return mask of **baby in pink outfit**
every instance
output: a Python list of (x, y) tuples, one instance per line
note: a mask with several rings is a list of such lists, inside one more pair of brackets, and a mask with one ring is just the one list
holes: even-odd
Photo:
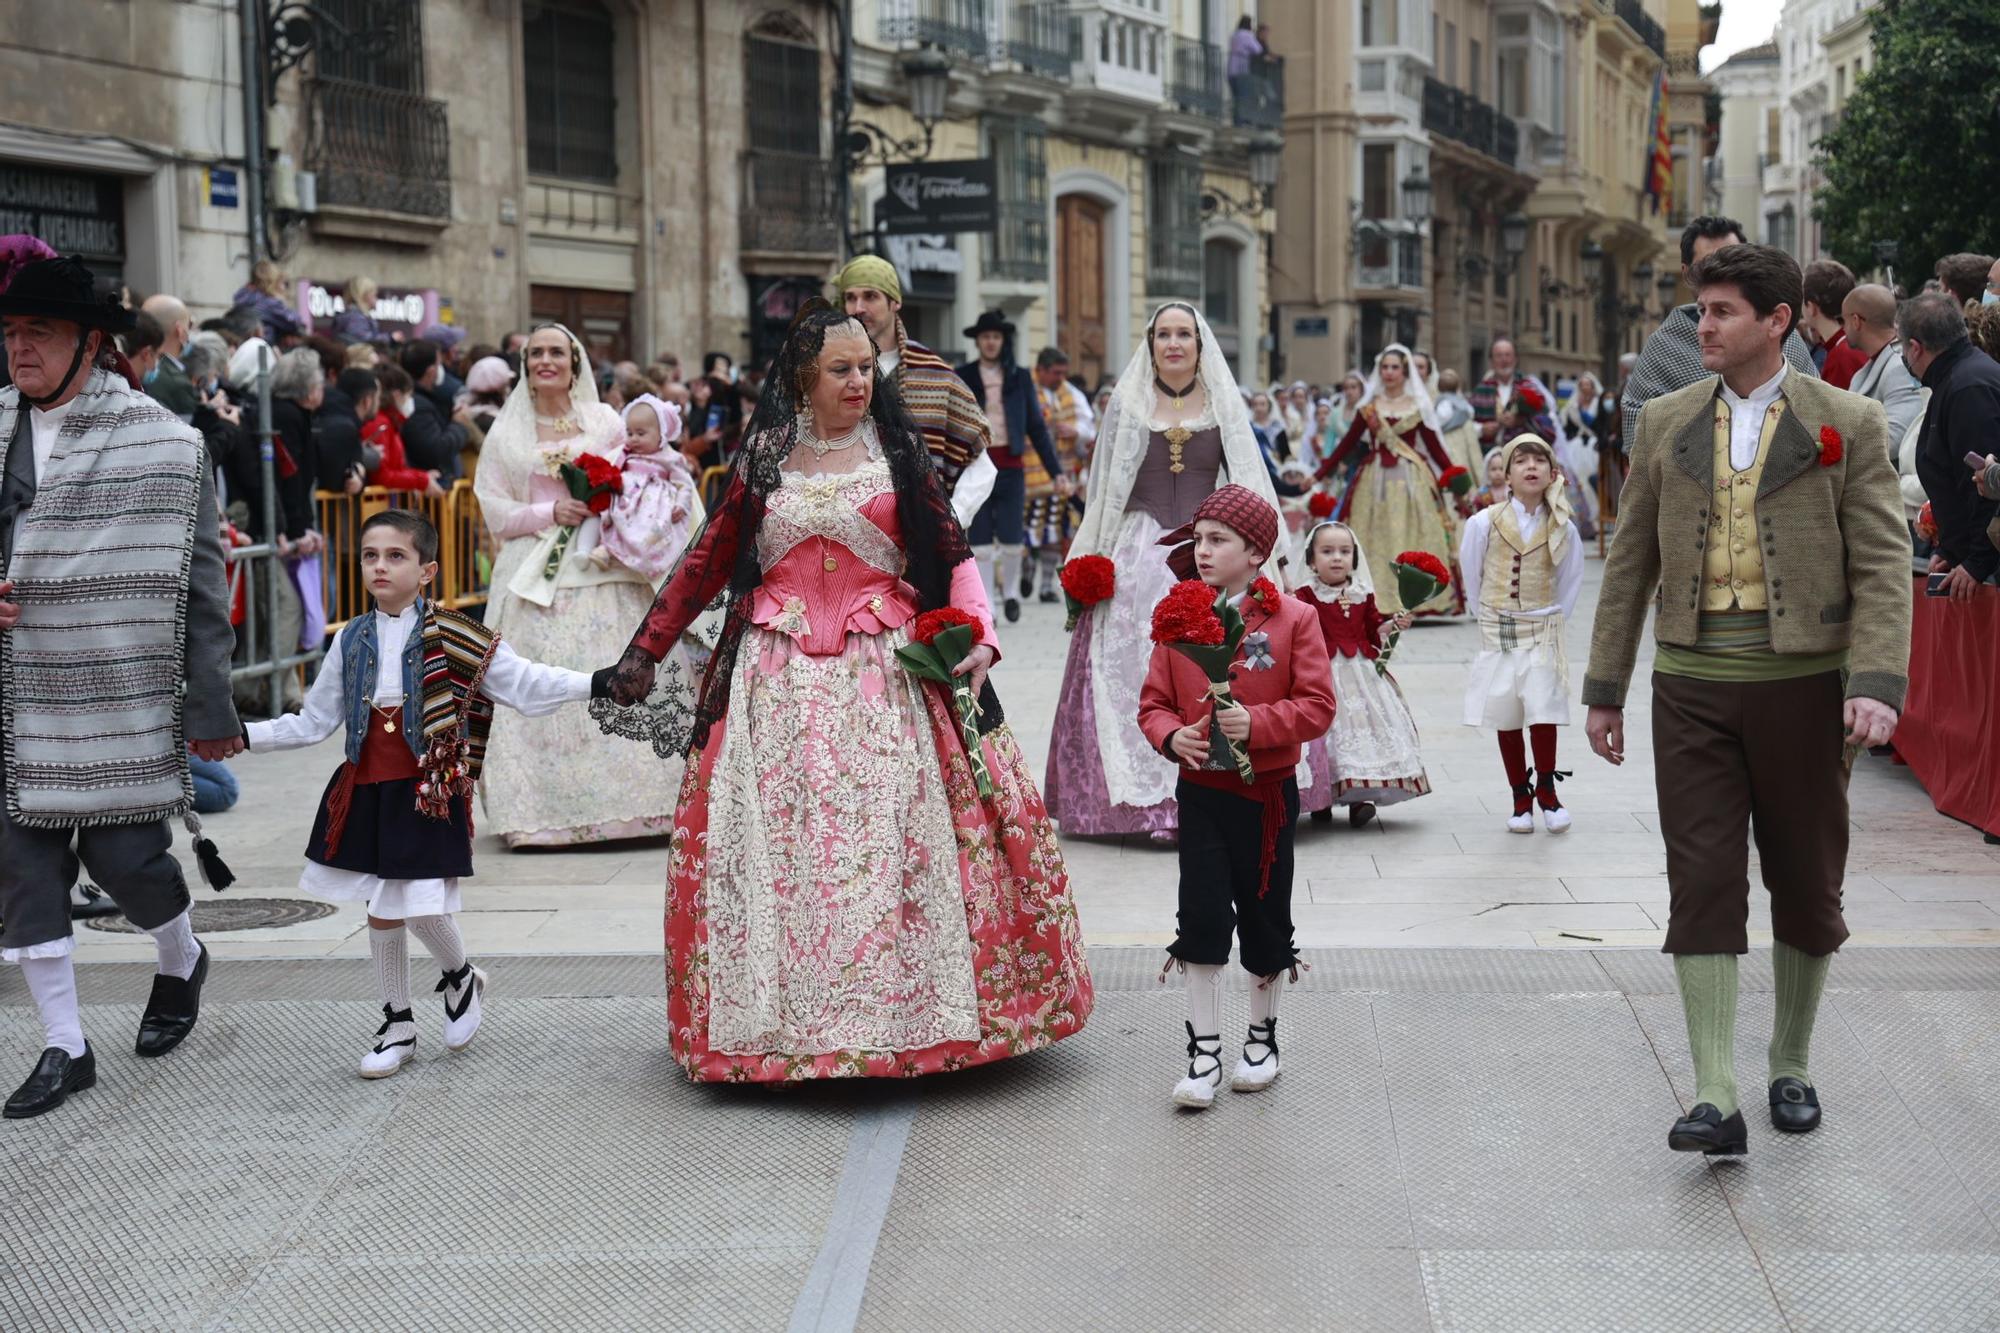
[(623, 488), (603, 516), (601, 545), (591, 555), (604, 567), (613, 558), (658, 586), (682, 553), (701, 514), (694, 474), (679, 449), (668, 447), (682, 434), (681, 410), (649, 393), (628, 402), (622, 413), (626, 436), (622, 460)]

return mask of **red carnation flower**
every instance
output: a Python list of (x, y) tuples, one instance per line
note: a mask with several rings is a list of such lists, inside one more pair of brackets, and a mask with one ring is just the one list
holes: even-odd
[(957, 626), (971, 626), (972, 642), (977, 644), (983, 641), (983, 628), (978, 621), (967, 613), (957, 608), (948, 606), (920, 614), (914, 621), (910, 637), (913, 641), (927, 645), (931, 645), (940, 633)]
[(1462, 496), (1469, 493), (1473, 484), (1470, 472), (1464, 466), (1450, 466), (1439, 475), (1438, 484), (1441, 489), (1448, 490), (1455, 495)]
[(1253, 581), (1250, 590), (1252, 597), (1268, 609), (1276, 606), (1280, 595), (1274, 584), (1267, 578), (1260, 576)]
[(1399, 554), (1393, 563), (1411, 566), (1421, 570), (1442, 584), (1448, 585), (1451, 581), (1451, 576), (1447, 567), (1434, 555), (1426, 551), (1414, 550)]
[(1061, 567), (1059, 578), (1062, 588), (1079, 606), (1088, 607), (1109, 599), (1113, 596), (1116, 584), (1115, 566), (1109, 558), (1101, 555), (1086, 555), (1068, 561)]
[(1176, 585), (1157, 605), (1153, 614), (1151, 638), (1157, 644), (1219, 645), (1225, 641), (1225, 629), (1214, 609), (1215, 591), (1199, 580), (1186, 580)]
[(1920, 508), (1913, 525), (1917, 535), (1927, 543), (1934, 544), (1938, 541), (1940, 534), (1934, 516), (1930, 502), (1926, 501)]
[(608, 510), (615, 495), (622, 492), (622, 472), (608, 459), (596, 454), (583, 453), (577, 461), (592, 492), (585, 503), (593, 515), (601, 515)]
[(1843, 455), (1843, 440), (1838, 431), (1831, 425), (1823, 425), (1819, 433), (1819, 443), (1820, 463), (1821, 467), (1829, 467), (1838, 463)]
[(1330, 518), (1334, 511), (1336, 502), (1330, 493), (1323, 491), (1315, 491), (1308, 500), (1307, 507), (1309, 512), (1314, 518), (1321, 519)]
[(1515, 395), (1516, 402), (1531, 416), (1541, 414), (1546, 408), (1547, 404), (1540, 392), (1533, 386), (1524, 384), (1517, 389)]

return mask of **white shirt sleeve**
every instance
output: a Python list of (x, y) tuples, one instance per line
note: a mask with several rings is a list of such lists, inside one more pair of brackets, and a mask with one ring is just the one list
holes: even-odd
[(1090, 445), (1094, 442), (1096, 434), (1096, 420), (1095, 413), (1087, 396), (1072, 386), (1071, 392), (1076, 401), (1075, 424), (1078, 434), (1077, 445), (1080, 450), (1087, 451)]
[(534, 662), (520, 656), (503, 640), (497, 645), (482, 682), (481, 691), (496, 704), (507, 707), (531, 717), (553, 714), (566, 704), (586, 700), (590, 697), (591, 678), (587, 673)]
[(1465, 524), (1459, 556), (1460, 572), (1467, 616), (1476, 619), (1480, 610), (1479, 596), (1483, 578), (1483, 560), (1490, 533), (1493, 509), (1489, 507), (1474, 514)]
[(1563, 559), (1555, 573), (1554, 588), (1556, 606), (1566, 621), (1573, 612), (1584, 580), (1585, 566), (1584, 544), (1575, 525), (1571, 521)]
[(246, 727), (248, 747), (253, 752), (287, 750), (316, 744), (344, 728), (346, 717), (341, 650), (342, 636), (336, 633), (328, 643), (317, 674), (305, 697), (301, 712), (265, 721), (250, 722)]

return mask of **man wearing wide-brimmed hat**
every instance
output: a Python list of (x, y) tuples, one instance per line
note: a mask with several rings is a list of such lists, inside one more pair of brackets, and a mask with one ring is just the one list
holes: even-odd
[(74, 974), (68, 894), (81, 866), (158, 945), (159, 971), (137, 1035), (136, 1054), (157, 1057), (177, 1046), (195, 1023), (208, 954), (192, 933), (186, 882), (171, 852), (170, 818), (186, 815), (203, 863), (220, 868), (194, 822), (186, 749), (220, 760), (241, 747), (228, 679), (233, 640), (211, 478), (198, 434), (134, 385), (111, 337), (131, 327), (130, 311), (95, 293), (91, 271), (72, 256), (27, 263), (0, 295), (0, 325), (13, 382), (0, 395), (0, 721), (4, 721), (4, 809), (0, 809), (0, 960), (19, 963), (45, 1026), (47, 1050), (3, 1109), (7, 1119), (40, 1115), (96, 1081), (95, 1059), (82, 1034)]
[(994, 445), (987, 453), (996, 470), (989, 495), (968, 524), (968, 538), (988, 583), (1002, 600), (1007, 621), (1019, 620), (1020, 607), (1014, 582), (1014, 563), (1022, 558), (1025, 534), (1026, 478), (1023, 460), (1032, 446), (1049, 477), (1059, 479), (1065, 475), (1041, 410), (1039, 397), (1029, 371), (1015, 363), (1012, 348), (1015, 326), (1000, 309), (991, 309), (963, 332), (975, 345), (976, 358), (958, 366), (958, 376), (983, 407)]

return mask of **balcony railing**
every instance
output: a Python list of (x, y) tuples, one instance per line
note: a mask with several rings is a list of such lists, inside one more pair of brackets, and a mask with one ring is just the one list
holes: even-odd
[(1268, 129), (1282, 128), (1284, 109), (1283, 60), (1269, 56), (1252, 59), (1247, 76), (1232, 85), (1235, 102), (1233, 110), (1234, 123), (1239, 126)]
[(1515, 166), (1519, 150), (1519, 130), (1515, 122), (1479, 99), (1434, 78), (1426, 77), (1424, 85), (1422, 108), (1422, 124), (1425, 129), (1462, 143), (1511, 168)]
[(741, 246), (746, 251), (837, 254), (841, 243), (834, 164), (820, 157), (763, 150), (748, 150), (744, 156)]
[(1049, 233), (1048, 208), (1046, 200), (1003, 200), (999, 206), (998, 228), (991, 241), (985, 264), (988, 276), (1005, 281), (1042, 282), (1048, 278)]
[(1017, 4), (1010, 15), (1010, 25), (1005, 44), (1006, 57), (1031, 73), (1060, 81), (1068, 81), (1072, 71), (1071, 26), (1067, 5), (1057, 0), (1040, 0), (1034, 3)]
[(1666, 35), (1662, 26), (1645, 12), (1640, 0), (1615, 0), (1614, 12), (1619, 19), (1631, 27), (1645, 45), (1663, 59), (1666, 54)]
[(1362, 224), (1364, 229), (1358, 234), (1359, 248), (1356, 260), (1356, 285), (1369, 289), (1399, 288), (1420, 291), (1425, 285), (1424, 262), (1424, 238), (1420, 234), (1400, 229), (1400, 223), (1374, 221)]
[(1156, 107), (1163, 102), (1172, 60), (1170, 33), (1163, 17), (1110, 4), (1083, 4), (1070, 7), (1071, 46), (1076, 84)]
[(1220, 49), (1205, 42), (1177, 36), (1174, 40), (1172, 98), (1175, 105), (1184, 112), (1220, 120), (1223, 112), (1223, 63)]
[(924, 43), (984, 63), (990, 56), (994, 0), (880, 0), (878, 34), (887, 44)]
[(449, 122), (444, 101), (342, 79), (316, 78), (307, 85), (309, 135), (305, 166), (316, 173), (319, 202), (447, 220), (451, 212)]

